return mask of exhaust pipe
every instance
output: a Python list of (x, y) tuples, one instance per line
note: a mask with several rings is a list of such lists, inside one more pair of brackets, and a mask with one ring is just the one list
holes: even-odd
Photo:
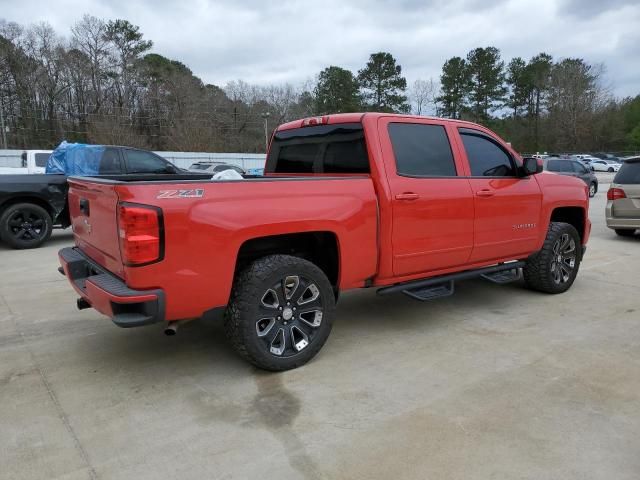
[(89, 303), (83, 298), (78, 298), (77, 301), (77, 308), (80, 310), (86, 309), (92, 307), (90, 303)]
[(176, 335), (180, 322), (178, 321), (170, 321), (165, 328), (164, 333), (168, 336), (172, 336)]

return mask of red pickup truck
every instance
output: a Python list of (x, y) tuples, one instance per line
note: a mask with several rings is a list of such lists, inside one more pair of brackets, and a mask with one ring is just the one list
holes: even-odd
[(220, 181), (176, 175), (168, 177), (121, 176), (70, 179), (69, 202), (76, 247), (60, 250), (61, 269), (79, 295), (78, 308), (92, 307), (111, 318), (121, 328), (167, 321), (167, 333), (174, 333), (179, 322), (223, 309), (227, 334), (236, 351), (256, 366), (270, 370), (286, 370), (306, 363), (321, 349), (330, 332), (339, 292), (357, 288), (377, 288), (379, 294), (402, 292), (421, 301), (452, 294), (454, 281), (479, 276), (501, 284), (519, 278), (522, 271), (527, 287), (552, 294), (567, 291), (576, 277), (590, 232), (587, 186), (579, 179), (541, 172), (541, 165), (533, 158), (524, 160), (496, 135), (480, 125), (462, 121), (391, 114), (367, 113), (333, 115), (294, 121), (278, 127), (272, 138), (263, 178), (247, 176), (240, 180)]

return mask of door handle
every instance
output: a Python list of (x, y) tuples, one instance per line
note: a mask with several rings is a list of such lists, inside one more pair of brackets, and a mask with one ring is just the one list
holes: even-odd
[(484, 189), (476, 192), (476, 195), (482, 197), (489, 197), (494, 196), (494, 191), (488, 189)]
[(412, 192), (405, 192), (401, 194), (397, 194), (395, 197), (396, 200), (403, 200), (408, 201), (417, 200), (420, 196), (416, 193)]

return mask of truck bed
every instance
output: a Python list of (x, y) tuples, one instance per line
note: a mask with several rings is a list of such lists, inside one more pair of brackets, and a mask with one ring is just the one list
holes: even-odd
[[(372, 181), (368, 176), (286, 176), (252, 177), (235, 181), (203, 181), (190, 175), (176, 178), (175, 174), (166, 177), (124, 176), (70, 178), (69, 203), (76, 243), (83, 253), (99, 265), (123, 280), (129, 288), (140, 290), (168, 286), (172, 293), (166, 297), (166, 318), (194, 318), (213, 308), (227, 305), (238, 257), (243, 246), (249, 239), (320, 232), (335, 235), (339, 246), (340, 260), (339, 284), (341, 289), (363, 286), (366, 280), (375, 274), (377, 265), (377, 200)], [(163, 259), (156, 263), (135, 267), (123, 265), (119, 244), (117, 216), (118, 206), (122, 203), (155, 207), (161, 210), (163, 229)]]

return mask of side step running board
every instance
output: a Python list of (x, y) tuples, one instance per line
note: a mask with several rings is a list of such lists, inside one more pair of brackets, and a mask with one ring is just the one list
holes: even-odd
[(401, 292), (404, 294), (421, 301), (427, 301), (449, 296), (454, 293), (454, 284), (453, 279), (442, 284), (424, 287), (415, 287), (411, 289), (406, 289)]
[(495, 283), (506, 283), (517, 280), (520, 276), (519, 269), (525, 266), (525, 261), (515, 261), (492, 266), (459, 272), (430, 278), (403, 283), (381, 288), (376, 291), (380, 295), (384, 295), (401, 292), (413, 298), (423, 301), (439, 298), (454, 294), (454, 281), (480, 277)]
[(521, 277), (519, 268), (512, 268), (514, 269), (500, 271), (481, 275), (481, 278), (492, 282), (498, 284), (504, 284), (512, 282), (517, 280)]

